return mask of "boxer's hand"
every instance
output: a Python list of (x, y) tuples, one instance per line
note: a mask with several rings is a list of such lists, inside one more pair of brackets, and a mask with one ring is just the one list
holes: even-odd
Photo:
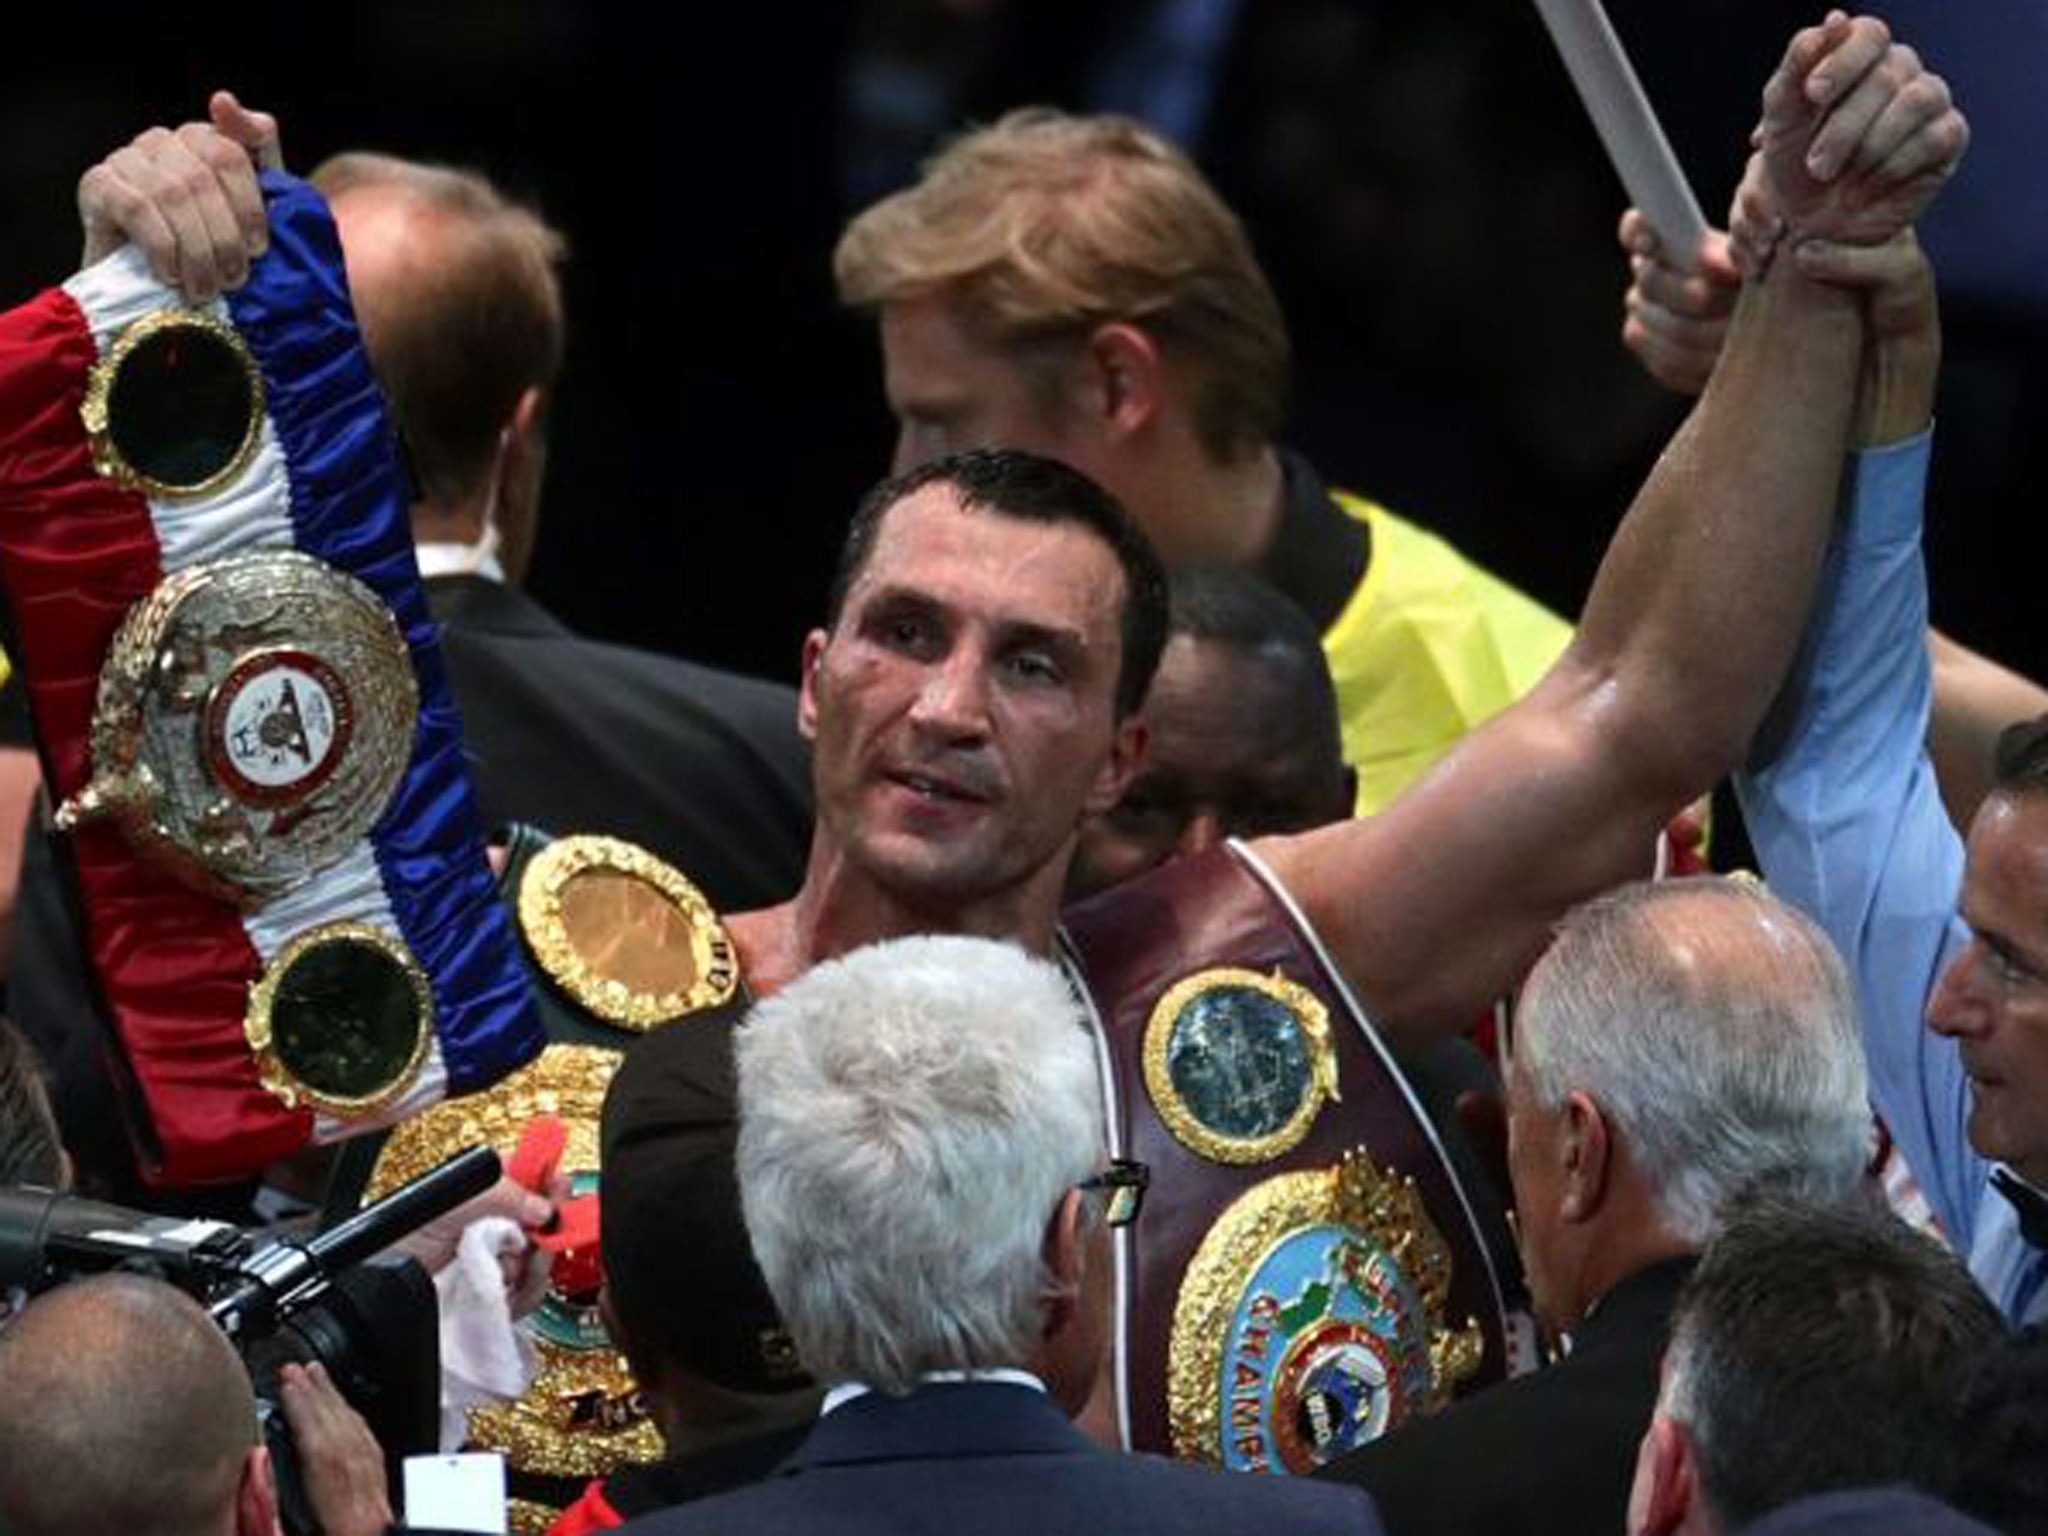
[(1883, 21), (1835, 12), (1820, 24), (1795, 34), (1778, 69), (1764, 88), (1762, 118), (1753, 140), (1761, 155), (1762, 190), (1776, 214), (1796, 237), (1876, 245), (1898, 233), (1919, 215), (1961, 160), (1969, 130), (1941, 78), (1926, 69), (1911, 48), (1893, 42)]

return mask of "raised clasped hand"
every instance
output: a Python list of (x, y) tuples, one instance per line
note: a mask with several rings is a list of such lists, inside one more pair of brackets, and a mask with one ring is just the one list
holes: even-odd
[(1883, 244), (1911, 224), (1953, 173), (1968, 143), (1968, 126), (1941, 77), (1927, 70), (1913, 49), (1893, 41), (1882, 20), (1833, 12), (1819, 25), (1795, 33), (1778, 69), (1764, 88), (1762, 119), (1755, 133), (1757, 188), (1777, 223), (1760, 231), (1737, 230), (1736, 255), (1746, 268), (1782, 236), (1864, 245)]

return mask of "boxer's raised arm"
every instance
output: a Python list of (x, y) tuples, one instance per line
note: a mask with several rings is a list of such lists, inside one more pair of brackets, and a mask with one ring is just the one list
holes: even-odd
[[(1860, 298), (1780, 259), (1743, 287), (1719, 368), (1614, 535), (1570, 649), (1526, 699), (1473, 734), (1424, 781), (1378, 818), (1259, 846), (1323, 935), (1369, 1011), (1391, 1034), (1413, 1038), (1466, 1025), (1489, 999), (1513, 983), (1565, 908), (1617, 881), (1645, 873), (1653, 838), (1669, 816), (1733, 767), (1769, 703), (1797, 642), (1827, 537), (1857, 392), (1865, 326)], [(1915, 80), (1880, 22), (1835, 17), (1796, 36), (1765, 94), (1762, 170), (1797, 239), (1888, 239), (1921, 209), (1946, 169), (1919, 141), (1862, 170), (1852, 150), (1838, 175), (1808, 161), (1840, 103), (1855, 102), (1860, 121), (1891, 124), (1881, 101), (1869, 112), (1872, 79), (1898, 92)], [(1964, 135), (1959, 115), (1948, 109), (1923, 121), (1917, 133), (1959, 155)]]

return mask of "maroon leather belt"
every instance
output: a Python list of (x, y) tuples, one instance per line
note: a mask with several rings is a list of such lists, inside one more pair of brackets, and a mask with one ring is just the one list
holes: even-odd
[(1143, 1214), (1126, 1232), (1122, 1343), (1131, 1446), (1249, 1470), (1305, 1472), (1402, 1421), (1506, 1374), (1501, 1296), (1466, 1199), (1426, 1117), (1315, 938), (1253, 857), (1235, 845), (1176, 862), (1065, 913), (1065, 940), (1093, 998), (1113, 1068), (1119, 1149), (1152, 1168)]

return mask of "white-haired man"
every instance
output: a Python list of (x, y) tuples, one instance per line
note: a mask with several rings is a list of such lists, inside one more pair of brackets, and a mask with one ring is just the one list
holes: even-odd
[(1059, 969), (1006, 944), (968, 937), (915, 937), (873, 946), (816, 967), (755, 1009), (737, 1037), (740, 1193), (756, 1255), (802, 1359), (830, 1387), (819, 1427), (776, 1476), (752, 1488), (654, 1515), (626, 1529), (672, 1536), (701, 1531), (1067, 1532), (1188, 1533), (1199, 1531), (1377, 1532), (1380, 1526), (1363, 1494), (1292, 1479), (1232, 1477), (1183, 1463), (1104, 1452), (1067, 1422), (1088, 1398), (1102, 1353), (1113, 1286), (1108, 1225), (1135, 1217), (1145, 1183), (1138, 1165), (1105, 1162), (1104, 1104), (1094, 1048), (1074, 995)]
[[(1537, 1313), (1549, 1331), (1573, 1345), (1561, 1364), (1508, 1384), (1342, 1458), (1328, 1472), (1372, 1489), (1393, 1528), (1449, 1533), (1511, 1529), (1541, 1508), (1545, 1532), (1612, 1536), (1627, 1509), (1629, 1454), (1653, 1405), (1669, 1316), (1680, 1287), (1728, 1202), (1747, 1189), (1770, 1183), (1823, 1200), (1854, 1189), (1869, 1159), (1871, 1132), (1864, 1065), (1847, 975), (1826, 936), (1800, 914), (1745, 881), (1704, 879), (1630, 885), (1573, 911), (1521, 994), (1507, 1082), (1508, 1152), (1523, 1254)], [(1485, 1477), (1458, 1476), (1458, 1468), (1482, 1465)]]

